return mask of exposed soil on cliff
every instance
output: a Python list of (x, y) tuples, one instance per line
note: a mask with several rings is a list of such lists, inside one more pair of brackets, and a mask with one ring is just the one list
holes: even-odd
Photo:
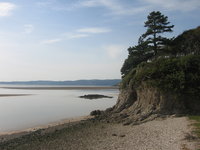
[(170, 115), (174, 115), (179, 116), (183, 115), (188, 114), (191, 112), (188, 108), (191, 107), (194, 108), (195, 112), (199, 112), (200, 105), (195, 103), (192, 103), (192, 99), (190, 100), (191, 102), (190, 106), (185, 101), (180, 99), (174, 94), (167, 92), (165, 93), (151, 86), (146, 85), (148, 84), (142, 83), (139, 87), (135, 88), (131, 87), (127, 87), (126, 89), (121, 89), (116, 105), (112, 108), (110, 108), (103, 112), (97, 118), (101, 120), (105, 120), (109, 122), (121, 122), (128, 125), (129, 124), (136, 124), (152, 120), (158, 117), (164, 117)]

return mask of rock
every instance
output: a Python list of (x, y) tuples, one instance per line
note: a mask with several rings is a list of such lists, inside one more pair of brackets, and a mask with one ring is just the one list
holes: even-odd
[(132, 124), (132, 121), (130, 120), (128, 121), (122, 124), (125, 126)]
[(101, 115), (102, 112), (99, 110), (95, 110), (91, 112), (90, 115), (93, 116), (97, 116)]
[(114, 133), (113, 135), (112, 133), (112, 136), (116, 136), (118, 135)]
[(125, 135), (123, 134), (118, 137), (125, 137)]
[(145, 122), (145, 121), (154, 119), (160, 115), (169, 114), (167, 115), (175, 114), (179, 114), (185, 111), (186, 110), (183, 102), (178, 100), (174, 94), (169, 92), (165, 92), (165, 93), (154, 87), (150, 86), (146, 83), (142, 83), (142, 84), (136, 87), (134, 86), (129, 86), (124, 89), (121, 89), (120, 92), (117, 103), (116, 104), (113, 108), (113, 110), (109, 113), (113, 115), (107, 116), (109, 117), (116, 122), (122, 122), (124, 126), (125, 125), (134, 124), (135, 122), (140, 123)]
[(113, 109), (113, 107), (109, 107), (111, 108), (107, 108), (105, 111), (106, 113), (107, 111), (107, 113), (112, 111)]
[(129, 117), (129, 115), (125, 113), (124, 114), (120, 114), (120, 117), (123, 119)]
[(112, 98), (114, 97), (104, 95), (94, 94), (87, 94), (89, 95), (79, 96), (79, 98), (92, 99), (106, 98)]

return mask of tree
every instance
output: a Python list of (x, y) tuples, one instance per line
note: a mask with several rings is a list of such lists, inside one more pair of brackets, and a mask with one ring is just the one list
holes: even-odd
[(153, 54), (150, 50), (150, 48), (146, 42), (142, 41), (142, 40), (141, 36), (138, 41), (138, 45), (131, 47), (128, 48), (128, 57), (124, 62), (123, 67), (122, 65), (121, 71), (122, 77), (123, 77), (129, 73), (132, 69), (137, 67), (137, 65), (150, 59), (153, 55)]
[(163, 37), (160, 36), (161, 33), (168, 32), (172, 32), (172, 27), (173, 29), (174, 25), (169, 25), (170, 22), (168, 22), (168, 17), (163, 15), (158, 11), (157, 12), (153, 11), (148, 15), (148, 19), (145, 23), (145, 27), (147, 27), (147, 31), (141, 36), (140, 37), (138, 41), (138, 45), (128, 48), (128, 50), (129, 54), (122, 67), (121, 70), (122, 77), (126, 76), (132, 69), (137, 67), (137, 65), (143, 62), (146, 62), (154, 57), (158, 55), (157, 52), (162, 50), (165, 49), (165, 53), (169, 51), (167, 47), (171, 42), (171, 40), (167, 38)]
[[(158, 11), (154, 11), (150, 13), (147, 18), (148, 19), (145, 23), (144, 27), (147, 27), (147, 31), (142, 35), (143, 40), (150, 46), (151, 46), (153, 51), (154, 51), (154, 56), (156, 56), (158, 52), (158, 51), (162, 50), (163, 46), (170, 40), (164, 37), (160, 36), (160, 34), (167, 32), (172, 32), (172, 27), (173, 29), (174, 25), (170, 25), (169, 26), (170, 22), (168, 22), (168, 17), (161, 14), (162, 13)], [(145, 40), (146, 38), (146, 42)]]

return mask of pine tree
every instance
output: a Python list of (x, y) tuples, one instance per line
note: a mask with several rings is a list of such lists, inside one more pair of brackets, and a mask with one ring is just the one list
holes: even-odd
[(170, 22), (168, 22), (168, 17), (161, 14), (162, 13), (158, 11), (154, 11), (150, 13), (147, 18), (148, 19), (145, 23), (144, 27), (147, 27), (147, 31), (142, 36), (143, 40), (151, 46), (153, 51), (154, 51), (154, 56), (156, 56), (159, 50), (160, 51), (162, 49), (164, 44), (170, 39), (168, 39), (159, 35), (166, 32), (170, 32), (174, 31), (171, 29), (175, 26), (174, 25), (170, 25), (169, 26)]
[(123, 77), (129, 73), (132, 69), (138, 67), (136, 66), (142, 62), (145, 62), (151, 58), (152, 58), (153, 55), (151, 51), (150, 53), (150, 48), (147, 43), (143, 41), (141, 37), (140, 37), (138, 41), (138, 45), (131, 47), (128, 48), (128, 53), (129, 53), (128, 57), (125, 61), (121, 69), (121, 71), (122, 77)]
[(168, 22), (168, 17), (163, 15), (158, 11), (156, 12), (154, 11), (150, 13), (147, 18), (148, 19), (145, 23), (145, 27), (147, 27), (147, 31), (140, 37), (138, 41), (138, 45), (128, 48), (128, 57), (125, 61), (121, 69), (122, 78), (123, 77), (125, 77), (132, 69), (137, 67), (137, 65), (143, 62), (146, 62), (156, 56), (159, 55), (161, 55), (157, 53), (164, 49), (166, 53), (170, 53), (167, 51), (169, 51), (166, 47), (168, 46), (171, 40), (167, 38), (160, 36), (160, 34), (167, 32), (172, 32), (172, 27), (173, 29), (174, 25), (170, 25), (169, 26), (170, 22)]

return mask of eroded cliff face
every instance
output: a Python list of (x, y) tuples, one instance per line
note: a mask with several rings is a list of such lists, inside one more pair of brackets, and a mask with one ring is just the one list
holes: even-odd
[[(151, 86), (149, 86), (144, 83), (139, 86), (140, 87), (134, 88), (132, 88), (130, 87), (121, 91), (119, 96), (118, 99), (117, 103), (115, 107), (115, 110), (118, 111), (126, 109), (130, 109), (134, 110), (139, 109), (143, 112), (140, 113), (146, 113), (150, 111), (152, 112), (159, 113), (169, 113), (169, 112), (173, 113), (177, 113), (183, 110), (184, 108), (184, 104), (180, 104), (182, 103), (177, 99), (175, 95), (168, 93), (164, 93), (159, 90), (158, 89)], [(123, 105), (126, 104), (125, 106)]]
[(164, 93), (160, 91), (156, 88), (146, 85), (148, 84), (142, 83), (139, 87), (135, 88), (130, 86), (125, 89), (121, 89), (118, 99), (117, 103), (116, 104), (109, 115), (109, 118), (114, 120), (118, 122), (125, 122), (129, 123), (146, 120), (150, 120), (158, 116), (163, 115), (177, 114), (182, 113), (186, 111), (185, 104), (181, 101), (174, 95), (169, 93)]

